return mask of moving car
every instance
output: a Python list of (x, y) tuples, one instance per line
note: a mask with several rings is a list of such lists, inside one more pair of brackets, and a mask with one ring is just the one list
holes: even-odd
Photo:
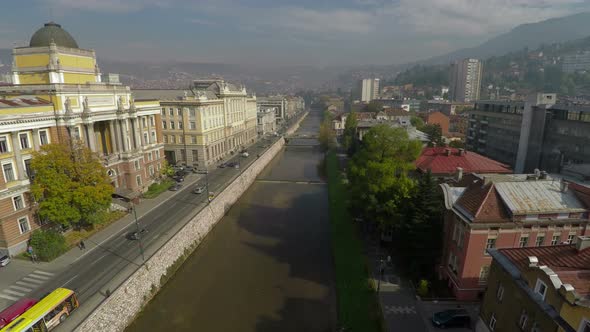
[(219, 168), (223, 168), (227, 167), (227, 163), (221, 163), (223, 164), (219, 164), (218, 167)]
[(229, 164), (228, 162), (226, 166), (229, 167), (239, 168), (239, 163), (237, 162), (230, 162)]
[(205, 187), (200, 186), (200, 187), (195, 188), (193, 191), (193, 193), (197, 194), (201, 194), (205, 191)]
[(182, 175), (176, 175), (172, 177), (176, 182), (183, 182), (184, 180), (184, 176)]
[(127, 239), (132, 240), (138, 240), (142, 237), (147, 233), (147, 230), (145, 229), (141, 229), (138, 231), (134, 231), (127, 234)]
[(3, 267), (9, 264), (10, 262), (10, 257), (7, 255), (5, 255), (0, 257), (0, 267)]
[(462, 309), (452, 309), (434, 313), (432, 319), (433, 324), (439, 328), (456, 327), (471, 327), (471, 319), (469, 314), (466, 310)]
[(176, 191), (180, 190), (180, 189), (182, 186), (182, 184), (177, 182), (173, 184), (169, 189), (171, 191)]
[(249, 153), (248, 152), (244, 152), (240, 155), (245, 158), (249, 157)]

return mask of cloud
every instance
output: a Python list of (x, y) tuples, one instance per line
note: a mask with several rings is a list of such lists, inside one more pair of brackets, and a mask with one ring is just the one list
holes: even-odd
[(210, 26), (217, 25), (217, 23), (212, 21), (206, 20), (205, 19), (191, 18), (192, 19), (187, 19), (186, 22), (189, 23), (199, 25), (205, 25)]
[(301, 32), (328, 34), (340, 33), (345, 34), (353, 33), (354, 34), (365, 34), (371, 32), (375, 27), (373, 14), (364, 11), (356, 10), (340, 9), (323, 11), (291, 7), (291, 8), (276, 9), (274, 18), (271, 22), (275, 25), (288, 29), (294, 29)]
[(47, 0), (42, 2), (42, 4), (52, 9), (57, 9), (69, 11), (73, 10), (99, 12), (120, 13), (125, 13), (138, 11), (148, 7), (164, 7), (173, 6), (180, 1), (174, 0)]

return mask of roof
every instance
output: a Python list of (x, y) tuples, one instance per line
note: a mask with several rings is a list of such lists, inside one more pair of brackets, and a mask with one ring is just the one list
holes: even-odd
[(43, 25), (45, 26), (41, 28), (34, 33), (30, 40), (29, 47), (48, 47), (52, 42), (59, 46), (71, 48), (79, 48), (77, 43), (73, 37), (65, 30), (58, 24), (54, 22), (50, 22)]
[(381, 112), (383, 112), (388, 116), (409, 116), (409, 114), (406, 110), (399, 108), (386, 108)]
[(20, 97), (18, 98), (4, 99), (0, 99), (0, 108), (22, 107), (37, 106), (42, 106), (51, 105), (51, 102), (45, 100), (37, 97)]
[(519, 270), (524, 271), (529, 268), (529, 261), (528, 257), (535, 256), (538, 260), (538, 266), (547, 266), (556, 273), (563, 284), (570, 284), (575, 288), (575, 292), (581, 296), (590, 296), (590, 252), (589, 248), (578, 251), (575, 245), (557, 245), (555, 246), (531, 247), (498, 249), (498, 252), (502, 254), (516, 266)]
[[(454, 148), (436, 147), (423, 149), (422, 153), (416, 162), (416, 167), (422, 172), (430, 170), (433, 175), (450, 175), (457, 172), (457, 167), (462, 168), (464, 173), (513, 173), (509, 166), (470, 151), (465, 151), (462, 155), (459, 149)], [(450, 151), (450, 155), (447, 155), (447, 151)]]
[(537, 181), (508, 182), (496, 183), (495, 187), (507, 207), (513, 215), (532, 213), (586, 212), (586, 209), (571, 190), (563, 191), (560, 190), (560, 182), (552, 180), (539, 180)]

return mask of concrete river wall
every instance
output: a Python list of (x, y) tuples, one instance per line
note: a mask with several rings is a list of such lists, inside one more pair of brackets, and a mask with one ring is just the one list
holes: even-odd
[[(115, 331), (123, 331), (127, 325), (131, 323), (135, 317), (161, 286), (161, 278), (167, 274), (167, 270), (180, 259), (185, 259), (188, 253), (196, 248), (215, 225), (250, 186), (261, 172), (282, 149), (285, 143), (282, 137), (268, 149), (237, 178), (220, 193), (216, 197), (207, 207), (203, 209), (163, 246), (140, 268), (134, 273), (79, 325), (76, 331), (92, 332)], [(307, 115), (307, 112), (289, 129), (298, 128), (300, 123)]]

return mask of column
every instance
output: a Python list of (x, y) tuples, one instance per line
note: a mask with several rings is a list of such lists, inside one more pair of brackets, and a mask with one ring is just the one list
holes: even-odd
[(113, 121), (111, 121), (113, 120), (109, 121), (109, 130), (111, 142), (112, 151), (110, 152), (115, 153), (119, 152), (119, 146), (116, 133), (115, 127)]
[(33, 146), (35, 151), (39, 151), (40, 147), (39, 133), (39, 129), (34, 129), (33, 132), (33, 138), (32, 136)]
[(96, 141), (96, 135), (94, 129), (94, 124), (88, 124), (86, 125), (85, 126), (87, 131), (88, 139), (88, 144), (91, 151), (96, 152), (100, 152), (97, 150)]
[(132, 136), (133, 140), (134, 144), (133, 144), (135, 149), (140, 149), (141, 147), (141, 143), (139, 134), (138, 123), (138, 119), (136, 118), (137, 119), (132, 119), (130, 120), (131, 124), (131, 129), (133, 137)]
[(16, 179), (18, 180), (22, 180), (26, 178), (22, 157), (19, 137), (18, 136), (18, 132), (12, 132), (11, 135), (12, 147), (12, 151), (14, 152), (17, 174)]
[(123, 133), (123, 125), (121, 120), (116, 120), (115, 123), (115, 129), (117, 133), (117, 137), (119, 146), (120, 147), (120, 151), (125, 152), (129, 150), (125, 142), (126, 142), (125, 136)]

